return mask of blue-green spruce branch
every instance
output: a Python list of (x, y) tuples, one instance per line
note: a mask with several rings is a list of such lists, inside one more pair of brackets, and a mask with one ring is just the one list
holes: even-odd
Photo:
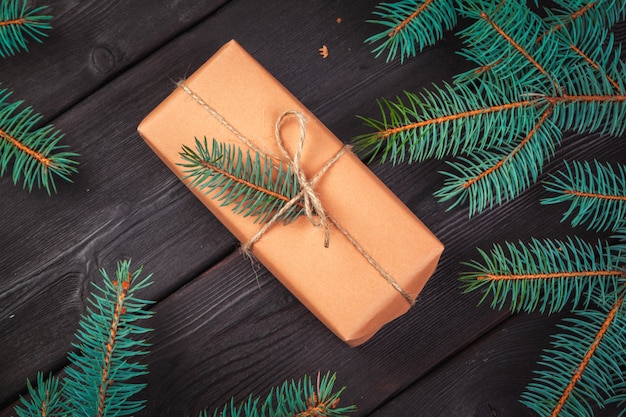
[(34, 8), (29, 8), (27, 0), (0, 0), (0, 58), (4, 58), (15, 55), (19, 52), (28, 50), (28, 40), (41, 42), (43, 37), (49, 36), (46, 33), (52, 28), (50, 24), (52, 17), (44, 13), (47, 7), (43, 6)]
[(117, 264), (115, 276), (111, 277), (102, 268), (103, 286), (97, 286), (89, 299), (87, 313), (81, 318), (76, 336), (77, 341), (73, 345), (77, 350), (68, 354), (70, 364), (65, 370), (66, 376), (61, 380), (52, 374), (44, 383), (41, 374), (37, 379), (37, 388), (28, 382), (30, 398), (22, 398), (22, 406), (15, 409), (18, 417), (45, 416), (122, 416), (135, 414), (144, 408), (144, 401), (132, 398), (144, 388), (144, 384), (133, 382), (135, 378), (147, 372), (146, 365), (139, 362), (138, 358), (146, 354), (149, 345), (143, 338), (150, 330), (140, 324), (153, 314), (145, 308), (153, 302), (136, 297), (137, 293), (151, 284), (151, 275), (142, 278), (142, 268), (131, 271), (131, 261), (122, 261)]
[(257, 152), (243, 151), (235, 145), (220, 143), (213, 139), (209, 149), (207, 138), (195, 140), (195, 150), (184, 145), (180, 154), (183, 160), (180, 164), (185, 170), (185, 179), (189, 180), (190, 185), (208, 194), (215, 193), (214, 198), (224, 206), (231, 206), (233, 211), (246, 217), (252, 215), (256, 223), (265, 223), (282, 210), (283, 214), (277, 220), (288, 225), (305, 212), (303, 204), (295, 204), (281, 210), (301, 191), (297, 176), (288, 164), (282, 161), (277, 161), (268, 156), (261, 156)]
[(623, 354), (626, 349), (626, 312), (624, 306), (626, 288), (622, 285), (619, 291), (608, 294), (598, 290), (594, 291), (591, 297), (595, 309), (574, 310), (574, 316), (564, 321), (559, 327), (562, 333), (553, 336), (552, 348), (545, 351), (539, 364), (543, 368), (535, 373), (536, 377), (527, 387), (521, 398), (522, 403), (538, 414), (544, 416), (565, 416), (592, 417), (594, 405), (598, 405), (603, 408), (612, 403), (617, 403), (617, 407), (623, 410), (626, 405), (626, 386), (624, 380), (626, 369), (626, 359)]
[(56, 191), (55, 177), (71, 182), (70, 176), (77, 171), (76, 167), (78, 163), (75, 159), (78, 155), (67, 150), (67, 146), (60, 143), (64, 133), (50, 125), (36, 127), (43, 117), (30, 107), (24, 107), (22, 101), (9, 101), (11, 92), (5, 89), (0, 89), (0, 176), (4, 176), (6, 172), (12, 169), (12, 178), (14, 185), (23, 180), (23, 188), (30, 190), (34, 188), (43, 188), (50, 194)]
[[(464, 11), (468, 8), (480, 3), (487, 4), (501, 3), (496, 1), (464, 0), (400, 0), (393, 2), (384, 2), (379, 4), (373, 13), (376, 17), (368, 21), (381, 27), (380, 32), (368, 38), (365, 42), (369, 44), (378, 44), (373, 51), (377, 58), (387, 52), (387, 63), (399, 57), (401, 61), (415, 56), (426, 48), (435, 44), (443, 38), (446, 32), (451, 30), (457, 26), (459, 18), (465, 16)], [(552, 30), (558, 30), (562, 25), (566, 25), (584, 15), (593, 15), (592, 19), (603, 26), (610, 27), (623, 18), (624, 11), (617, 0), (554, 0), (558, 10), (556, 14), (547, 8), (548, 17), (546, 21), (552, 24)], [(538, 0), (531, 2), (538, 9)], [(540, 34), (539, 41), (544, 36)]]

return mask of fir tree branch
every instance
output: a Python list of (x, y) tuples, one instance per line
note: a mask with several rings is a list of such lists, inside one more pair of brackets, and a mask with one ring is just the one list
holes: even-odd
[[(463, 14), (476, 21), (465, 29), (459, 32), (466, 46), (460, 53), (481, 68), (489, 67), (494, 79), (501, 80), (511, 79), (510, 83), (519, 82), (536, 86), (544, 84), (550, 89), (544, 92), (552, 94), (559, 88), (551, 72), (563, 63), (556, 52), (558, 45), (553, 42), (536, 43), (537, 34), (542, 32), (546, 26), (542, 20), (526, 6), (518, 2), (491, 2), (471, 1), (461, 3), (460, 9)], [(463, 82), (474, 78), (484, 72), (473, 70), (455, 77), (456, 82)]]
[(146, 385), (127, 382), (146, 372), (144, 364), (132, 362), (132, 358), (146, 353), (143, 349), (148, 346), (147, 342), (134, 338), (151, 330), (138, 326), (135, 322), (149, 317), (152, 313), (143, 309), (151, 302), (135, 298), (135, 292), (149, 285), (151, 276), (140, 279), (141, 268), (131, 274), (129, 261), (118, 262), (116, 279), (109, 278), (105, 270), (100, 271), (104, 278), (104, 288), (96, 287), (101, 295), (94, 294), (90, 302), (93, 308), (88, 308), (88, 315), (81, 320), (77, 337), (80, 343), (74, 345), (80, 351), (70, 353), (68, 357), (73, 366), (67, 368), (66, 386), (65, 391), (68, 398), (67, 412), (99, 417), (111, 415), (120, 416), (134, 414), (143, 408), (143, 401), (130, 399)]
[(14, 55), (20, 50), (28, 50), (27, 43), (28, 38), (37, 42), (41, 42), (41, 38), (47, 36), (46, 31), (51, 29), (50, 21), (53, 17), (41, 14), (47, 7), (39, 7), (32, 9), (27, 8), (27, 0), (3, 0), (0, 4), (0, 57), (6, 57)]
[(393, 163), (408, 162), (419, 162), (433, 157), (440, 158), (506, 144), (514, 137), (530, 132), (549, 104), (544, 95), (522, 98), (523, 91), (511, 86), (496, 83), (484, 84), (480, 87), (470, 82), (453, 86), (444, 84), (443, 88), (435, 87), (433, 92), (425, 91), (420, 95), (405, 93), (407, 102), (400, 98), (394, 102), (383, 99), (378, 102), (381, 114), (381, 119), (361, 118), (375, 132), (362, 135), (354, 138), (355, 145), (360, 151), (369, 150), (372, 159), (379, 155), (382, 163), (390, 159)]
[[(300, 192), (300, 188), (297, 177), (289, 165), (266, 156), (262, 157), (255, 151), (254, 158), (248, 150), (244, 156), (240, 148), (231, 145), (221, 144), (214, 140), (210, 149), (206, 137), (203, 142), (196, 139), (194, 150), (184, 145), (180, 154), (185, 162), (178, 164), (185, 168), (185, 179), (189, 180), (191, 186), (207, 193), (215, 193), (214, 197), (225, 206), (231, 206), (235, 213), (255, 217), (255, 222), (262, 223), (266, 222)], [(277, 219), (288, 225), (304, 212), (303, 203), (297, 202)]]
[(568, 209), (563, 216), (563, 221), (570, 217), (572, 226), (576, 226), (587, 223), (589, 229), (593, 229), (597, 231), (616, 230), (626, 218), (626, 165), (618, 164), (615, 168), (608, 164), (601, 164), (595, 160), (595, 171), (588, 162), (575, 162), (569, 163), (565, 162), (565, 171), (560, 171), (550, 176), (550, 180), (544, 184), (546, 190), (557, 195), (543, 199), (541, 204), (571, 203)]
[(519, 145), (515, 147), (512, 151), (494, 165), (490, 166), (488, 169), (484, 170), (477, 175), (465, 181), (461, 186), (466, 189), (469, 188), (474, 184), (480, 181), (502, 167), (506, 163), (514, 158), (535, 135), (538, 130), (552, 113), (552, 107), (548, 107), (541, 118), (533, 128), (520, 143)]
[(555, 417), (559, 415), (565, 406), (570, 396), (576, 385), (581, 379), (585, 370), (587, 369), (589, 362), (594, 356), (598, 348), (606, 334), (609, 327), (613, 322), (624, 301), (624, 296), (621, 296), (616, 302), (608, 314), (594, 338), (593, 342), (584, 356), (580, 364), (574, 373), (570, 381), (564, 391), (551, 415)]
[(29, 107), (21, 108), (22, 101), (10, 103), (6, 101), (11, 93), (6, 90), (0, 90), (0, 176), (4, 175), (12, 162), (13, 166), (12, 177), (14, 184), (23, 179), (23, 187), (31, 191), (34, 186), (45, 188), (48, 193), (56, 192), (55, 177), (71, 182), (70, 175), (77, 172), (76, 167), (77, 163), (73, 158), (79, 155), (65, 150), (66, 146), (59, 144), (63, 134), (50, 125), (39, 128), (34, 127), (43, 118)]
[(373, 12), (380, 19), (367, 21), (380, 25), (384, 28), (381, 32), (368, 38), (365, 42), (371, 44), (381, 42), (372, 52), (379, 56), (387, 49), (387, 62), (393, 60), (398, 54), (402, 63), (407, 58), (414, 56), (428, 46), (432, 45), (443, 37), (444, 28), (449, 31), (456, 25), (457, 15), (453, 0), (400, 0), (392, 3), (382, 3), (377, 6), (377, 10)]
[(549, 76), (547, 72), (542, 66), (523, 46), (518, 43), (484, 11), (480, 12), (480, 17), (493, 27), (493, 28), (497, 33), (535, 67), (540, 73), (549, 78)]
[(577, 25), (581, 27), (586, 25), (591, 29), (589, 25), (608, 29), (612, 28), (615, 24), (626, 17), (626, 3), (621, 1), (609, 0), (554, 0), (557, 5), (556, 13), (546, 9), (548, 16), (544, 19), (551, 28), (550, 33), (557, 33), (562, 30)]
[(405, 28), (409, 23), (415, 19), (429, 7), (434, 0), (425, 0), (423, 4), (422, 4), (412, 13), (399, 24), (390, 31), (388, 35), (390, 37), (395, 36)]
[(541, 416), (557, 417), (563, 415), (572, 415), (584, 417), (593, 415), (591, 401), (602, 407), (614, 395), (616, 386), (624, 381), (624, 371), (626, 364), (623, 353), (626, 348), (626, 315), (623, 308), (624, 296), (623, 284), (621, 290), (613, 293), (614, 298), (608, 297), (606, 292), (596, 291), (593, 297), (594, 304), (598, 307), (589, 310), (574, 312), (579, 318), (567, 320), (568, 324), (559, 326), (567, 332), (554, 337), (553, 349), (546, 351), (540, 364), (548, 369), (537, 372), (539, 376), (526, 388), (526, 392), (522, 395), (522, 402)]
[(574, 307), (579, 305), (588, 306), (592, 292), (596, 287), (606, 293), (615, 292), (626, 277), (626, 273), (620, 266), (621, 256), (606, 244), (599, 244), (595, 247), (576, 238), (564, 241), (554, 240), (541, 241), (533, 239), (529, 245), (519, 241), (518, 245), (506, 242), (506, 249), (499, 245), (495, 245), (490, 253), (478, 250), (483, 262), (475, 261), (464, 263), (474, 271), (466, 272), (460, 277), (465, 293), (479, 290), (483, 292), (481, 303), (491, 294), (493, 298), (491, 304), (493, 308), (503, 308), (508, 302), (512, 312), (524, 311), (529, 312), (537, 310), (550, 313), (560, 311), (571, 301)]
[(443, 187), (434, 194), (441, 202), (455, 199), (450, 209), (465, 201), (469, 201), (469, 217), (481, 212), (486, 208), (492, 207), (514, 198), (537, 180), (544, 162), (554, 153), (555, 144), (559, 143), (560, 131), (548, 120), (553, 110), (550, 105), (545, 111), (539, 121), (516, 146), (508, 145), (493, 150), (477, 151), (465, 158), (459, 158), (458, 162), (448, 162), (454, 172), (442, 172), (447, 178)]
[(582, 5), (580, 8), (568, 14), (564, 17), (558, 16), (557, 19), (558, 19), (556, 23), (553, 23), (551, 28), (545, 31), (542, 35), (538, 36), (535, 42), (538, 43), (542, 42), (547, 35), (553, 34), (561, 30), (569, 24), (588, 13), (591, 9), (597, 6), (598, 1), (594, 1), (590, 3)]
[[(586, 54), (582, 50), (572, 43), (570, 47), (578, 54), (587, 62), (591, 65), (592, 68), (598, 71), (602, 70), (599, 64)], [(608, 74), (604, 70), (603, 72), (605, 77), (615, 89), (617, 93), (621, 92), (621, 88), (619, 84)]]
[(20, 397), (20, 401), (25, 408), (15, 406), (15, 411), (18, 417), (55, 417), (64, 415), (64, 401), (62, 397), (62, 388), (59, 379), (53, 375), (49, 375), (48, 379), (44, 381), (43, 373), (38, 373), (37, 378), (36, 387), (32, 386), (30, 380), (27, 380), (27, 385), (29, 398)]
[[(238, 406), (235, 405), (234, 400), (225, 405), (221, 411), (217, 410), (213, 413), (214, 417), (336, 417), (344, 416), (357, 410), (354, 406), (339, 407), (340, 396), (346, 388), (333, 392), (336, 376), (329, 373), (323, 376), (319, 375), (315, 387), (308, 375), (298, 381), (285, 382), (279, 387), (272, 389), (262, 404), (259, 398), (254, 399), (251, 395), (247, 401)], [(200, 413), (200, 417), (209, 417), (207, 410)]]

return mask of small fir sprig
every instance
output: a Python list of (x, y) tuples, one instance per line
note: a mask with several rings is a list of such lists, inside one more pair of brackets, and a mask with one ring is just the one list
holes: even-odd
[[(246, 151), (245, 156), (241, 149), (234, 145), (219, 143), (214, 139), (210, 148), (206, 138), (202, 141), (195, 139), (195, 150), (183, 145), (181, 156), (185, 162), (178, 164), (185, 168), (185, 179), (189, 180), (190, 185), (208, 194), (214, 193), (214, 198), (221, 202), (221, 206), (231, 206), (235, 213), (254, 217), (256, 223), (265, 223), (300, 192), (298, 179), (289, 165), (281, 161), (276, 161), (268, 156), (262, 156), (257, 152)], [(302, 204), (292, 204), (277, 220), (289, 224), (305, 212)]]
[(141, 339), (150, 330), (139, 325), (138, 321), (148, 318), (153, 314), (144, 308), (153, 303), (136, 297), (136, 292), (150, 285), (151, 275), (141, 278), (142, 267), (131, 273), (129, 260), (117, 263), (116, 277), (109, 277), (105, 270), (101, 270), (105, 284), (100, 287), (94, 284), (96, 290), (89, 300), (88, 313), (81, 318), (76, 336), (78, 342), (73, 345), (78, 349), (67, 356), (71, 364), (65, 369), (66, 375), (61, 381), (53, 375), (44, 383), (42, 375), (38, 375), (36, 389), (28, 383), (30, 398), (21, 398), (23, 408), (17, 406), (15, 410), (19, 417), (62, 416), (92, 416), (99, 417), (132, 415), (144, 408), (144, 401), (132, 399), (145, 385), (130, 381), (147, 372), (145, 365), (136, 361), (138, 357), (146, 354), (147, 342)]
[(614, 292), (626, 278), (626, 274), (620, 266), (624, 259), (607, 243), (599, 243), (595, 246), (577, 238), (564, 240), (541, 240), (534, 239), (529, 243), (520, 242), (516, 244), (507, 242), (504, 247), (496, 244), (489, 253), (479, 249), (481, 260), (464, 263), (473, 271), (463, 273), (460, 278), (465, 292), (482, 291), (481, 303), (491, 296), (491, 307), (501, 309), (509, 304), (512, 312), (532, 312), (536, 310), (551, 313), (559, 311), (568, 305), (588, 307), (592, 290), (597, 288), (604, 292)]
[[(336, 378), (334, 374), (327, 373), (323, 376), (318, 375), (316, 385), (314, 385), (310, 377), (306, 376), (298, 381), (286, 381), (282, 385), (271, 390), (265, 400), (261, 403), (259, 398), (249, 397), (247, 401), (237, 406), (233, 401), (226, 405), (220, 410), (215, 410), (212, 417), (340, 417), (356, 411), (355, 405), (339, 407), (340, 396), (346, 388), (333, 392)], [(200, 417), (209, 417), (208, 411), (200, 412)]]
[(626, 4), (622, 2), (595, 2), (591, 8), (581, 4), (577, 12), (563, 11), (543, 20), (520, 2), (494, 2), (474, 0), (463, 2), (458, 10), (475, 22), (459, 34), (467, 45), (462, 54), (477, 65), (475, 69), (457, 76), (454, 85), (445, 85), (419, 94), (406, 93), (406, 98), (380, 101), (381, 119), (363, 118), (373, 132), (356, 138), (357, 148), (370, 150), (372, 157), (381, 156), (382, 160), (417, 162), (430, 158), (459, 157), (459, 161), (451, 162), (445, 186), (435, 194), (441, 201), (452, 201), (451, 207), (468, 202), (471, 215), (514, 198), (536, 181), (541, 173), (545, 162), (552, 157), (565, 130), (574, 130), (581, 133), (598, 132), (620, 135), (626, 131), (626, 66), (620, 59), (619, 51), (606, 27), (597, 22), (612, 22), (626, 12)]
[(59, 378), (50, 374), (45, 381), (43, 373), (38, 373), (35, 387), (31, 383), (28, 379), (27, 384), (29, 399), (20, 396), (21, 403), (25, 408), (16, 405), (15, 410), (18, 417), (48, 416), (46, 417), (65, 416), (66, 406), (63, 397), (62, 387)]
[(148, 343), (141, 339), (150, 330), (139, 325), (138, 321), (149, 317), (153, 314), (144, 308), (152, 302), (136, 298), (136, 292), (150, 285), (151, 275), (141, 278), (142, 267), (131, 273), (129, 260), (118, 263), (115, 279), (110, 278), (105, 270), (101, 270), (104, 280), (104, 287), (96, 287), (97, 292), (93, 294), (87, 314), (79, 323), (80, 328), (76, 335), (79, 342), (73, 345), (80, 351), (69, 353), (69, 360), (73, 366), (67, 368), (66, 390), (73, 395), (68, 396), (68, 407), (72, 410), (92, 416), (119, 415), (131, 415), (141, 410), (144, 406), (143, 401), (130, 399), (146, 385), (128, 381), (147, 373), (145, 365), (135, 361), (136, 357), (147, 354)]
[(545, 182), (544, 187), (556, 195), (542, 200), (542, 204), (570, 203), (569, 207), (563, 216), (563, 220), (571, 218), (572, 227), (587, 223), (588, 229), (599, 231), (616, 230), (626, 218), (626, 165), (620, 164), (613, 166), (608, 163), (602, 164), (595, 160), (593, 167), (588, 161), (574, 161), (570, 163), (565, 162), (565, 170), (550, 176), (550, 180)]
[(29, 39), (37, 42), (41, 42), (42, 38), (48, 36), (46, 32), (52, 28), (50, 24), (52, 17), (43, 13), (47, 7), (43, 6), (30, 9), (27, 4), (27, 0), (0, 0), (0, 57), (4, 58), (16, 54), (20, 51), (28, 51), (27, 43)]
[(49, 194), (56, 192), (55, 177), (71, 182), (70, 175), (77, 172), (75, 158), (77, 154), (66, 150), (67, 146), (60, 144), (63, 134), (51, 125), (36, 127), (42, 116), (34, 111), (31, 107), (23, 107), (23, 101), (9, 102), (10, 92), (3, 88), (0, 92), (0, 176), (4, 175), (12, 164), (12, 179), (15, 184), (23, 180), (23, 187), (30, 191), (34, 188), (44, 188)]
[(398, 0), (400, 1), (379, 4), (373, 14), (378, 17), (368, 22), (380, 25), (384, 28), (381, 32), (368, 38), (365, 42), (371, 44), (381, 42), (372, 52), (378, 57), (387, 50), (387, 63), (399, 56), (402, 63), (407, 58), (414, 56), (428, 46), (432, 45), (443, 37), (444, 31), (452, 29), (457, 24), (457, 14), (452, 0)]
[(619, 401), (623, 398), (624, 375), (626, 374), (626, 359), (623, 354), (626, 349), (626, 312), (624, 305), (625, 289), (623, 284), (619, 291), (608, 293), (595, 291), (592, 300), (595, 308), (575, 311), (573, 318), (565, 319), (565, 323), (558, 327), (564, 332), (553, 336), (552, 348), (545, 351), (539, 364), (542, 370), (536, 371), (537, 377), (527, 386), (520, 401), (541, 416), (565, 416), (592, 417), (594, 404), (602, 408), (609, 403)]

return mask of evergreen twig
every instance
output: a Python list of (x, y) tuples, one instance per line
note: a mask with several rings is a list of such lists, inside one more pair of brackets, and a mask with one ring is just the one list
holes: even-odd
[(457, 24), (457, 16), (453, 0), (402, 0), (391, 3), (380, 3), (374, 13), (379, 18), (368, 21), (382, 26), (383, 30), (367, 39), (366, 43), (380, 43), (373, 51), (377, 57), (388, 49), (387, 63), (399, 56), (402, 63), (405, 58), (414, 56), (428, 46), (432, 45), (443, 37), (444, 30), (451, 30)]
[(565, 170), (550, 176), (550, 180), (544, 183), (545, 189), (557, 195), (542, 200), (542, 204), (570, 203), (569, 207), (563, 216), (563, 221), (571, 217), (572, 227), (587, 223), (589, 228), (597, 231), (616, 230), (626, 218), (626, 165), (618, 164), (614, 167), (610, 164), (602, 164), (595, 160), (594, 169), (589, 162), (574, 161), (570, 163), (565, 162)]
[(505, 247), (496, 244), (489, 253), (479, 250), (483, 262), (475, 261), (464, 263), (474, 271), (462, 274), (461, 279), (465, 292), (483, 291), (482, 303), (489, 295), (493, 296), (491, 307), (503, 309), (509, 302), (511, 311), (516, 312), (522, 311), (531, 312), (537, 310), (550, 313), (560, 311), (571, 302), (574, 307), (579, 306), (588, 307), (592, 290), (597, 288), (606, 293), (615, 292), (622, 280), (626, 279), (626, 274), (620, 267), (621, 258), (607, 243), (594, 246), (577, 238), (564, 240), (533, 240), (528, 245), (520, 241), (517, 245), (506, 242)]
[(48, 36), (45, 31), (52, 29), (50, 23), (52, 16), (42, 14), (46, 8), (45, 6), (30, 9), (27, 5), (27, 0), (2, 0), (0, 3), (0, 57), (4, 58), (10, 56), (14, 55), (21, 50), (27, 51), (28, 38), (40, 43), (42, 38)]
[[(247, 401), (237, 406), (233, 399), (220, 410), (215, 410), (212, 417), (340, 417), (357, 410), (353, 405), (343, 407), (339, 407), (340, 396), (345, 388), (333, 392), (336, 375), (328, 373), (323, 376), (319, 375), (315, 386), (308, 375), (298, 381), (286, 381), (282, 385), (271, 390), (265, 400), (261, 403), (259, 398), (249, 397)], [(207, 411), (200, 412), (200, 417), (208, 417), (209, 415)]]
[(522, 402), (541, 416), (564, 416), (593, 417), (592, 405), (597, 404), (603, 407), (610, 401), (616, 401), (619, 386), (624, 383), (624, 375), (626, 371), (626, 359), (623, 354), (626, 349), (626, 313), (623, 306), (626, 293), (622, 285), (621, 291), (610, 293), (599, 291), (594, 293), (593, 301), (596, 306), (592, 309), (575, 311), (575, 318), (566, 319), (566, 324), (559, 326), (564, 332), (553, 337), (553, 349), (546, 350), (539, 365), (545, 369), (536, 372), (537, 376), (522, 395)]
[(520, 2), (493, 2), (472, 0), (460, 3), (458, 10), (476, 21), (460, 33), (467, 45), (462, 54), (479, 66), (475, 69), (457, 76), (454, 85), (434, 88), (419, 95), (407, 93), (406, 100), (379, 100), (382, 119), (362, 118), (375, 132), (359, 136), (355, 140), (358, 148), (371, 150), (372, 158), (380, 155), (382, 160), (417, 162), (433, 157), (460, 156), (460, 160), (450, 164), (452, 171), (444, 174), (449, 178), (436, 195), (441, 201), (452, 200), (452, 207), (463, 202), (469, 202), (471, 215), (514, 198), (537, 180), (546, 160), (553, 155), (564, 130), (575, 130), (582, 133), (601, 132), (620, 135), (626, 132), (626, 66), (620, 59), (619, 51), (606, 27), (597, 24), (597, 20), (611, 22), (626, 12), (626, 5), (619, 2), (600, 2), (607, 7), (603, 10), (599, 2), (591, 9), (578, 2), (579, 13), (564, 10), (562, 15), (551, 14), (549, 19), (541, 19)]
[(15, 411), (19, 417), (39, 417), (44, 416), (49, 417), (64, 416), (65, 406), (64, 400), (62, 396), (62, 387), (57, 376), (50, 375), (44, 382), (44, 377), (42, 373), (38, 373), (35, 388), (28, 379), (27, 384), (29, 398), (20, 397), (21, 402), (24, 407), (16, 406)]
[(56, 192), (55, 177), (71, 182), (70, 175), (77, 172), (75, 158), (77, 154), (66, 150), (67, 146), (60, 144), (63, 134), (51, 125), (36, 127), (42, 116), (38, 114), (30, 107), (22, 107), (22, 101), (8, 102), (11, 93), (3, 88), (0, 92), (0, 176), (5, 174), (12, 162), (12, 178), (15, 185), (23, 179), (23, 187), (30, 191), (35, 187), (39, 188), (43, 187), (49, 193)]
[[(195, 150), (183, 145), (181, 156), (185, 162), (178, 164), (185, 168), (185, 179), (189, 180), (191, 186), (207, 193), (215, 193), (213, 197), (222, 202), (222, 206), (232, 206), (234, 213), (255, 217), (255, 222), (262, 223), (267, 221), (299, 193), (300, 189), (297, 177), (289, 165), (266, 156), (262, 156), (255, 152), (253, 156), (249, 150), (244, 155), (240, 147), (219, 143), (214, 139), (210, 150), (206, 138), (202, 141), (195, 139)], [(277, 219), (287, 225), (305, 212), (302, 204), (294, 204)]]
[(94, 293), (90, 301), (91, 306), (80, 322), (77, 334), (78, 342), (74, 346), (80, 350), (67, 355), (73, 366), (66, 368), (65, 391), (68, 413), (98, 417), (131, 415), (141, 410), (144, 406), (144, 401), (130, 399), (144, 388), (145, 384), (129, 382), (133, 378), (147, 373), (145, 365), (134, 361), (136, 357), (146, 354), (147, 341), (136, 339), (151, 330), (137, 325), (137, 321), (150, 317), (152, 313), (143, 309), (152, 302), (136, 298), (136, 292), (150, 285), (151, 274), (141, 279), (142, 267), (134, 272), (130, 272), (130, 261), (118, 262), (115, 278), (110, 278), (105, 270), (101, 270), (104, 280), (104, 287), (95, 286), (98, 293)]
[[(373, 132), (356, 138), (357, 146), (394, 163), (423, 161), (428, 158), (458, 157), (450, 166), (444, 186), (435, 194), (441, 201), (452, 200), (451, 207), (468, 202), (470, 216), (514, 198), (539, 179), (545, 161), (552, 157), (564, 131), (573, 130), (581, 133), (604, 132), (618, 136), (626, 133), (626, 65), (621, 59), (621, 49), (608, 29), (626, 16), (626, 2), (610, 0), (556, 0), (557, 10), (546, 9), (543, 20), (521, 1), (457, 0), (456, 12), (475, 21), (459, 34), (467, 46), (461, 53), (477, 67), (454, 77), (455, 83), (418, 94), (406, 93), (406, 98), (378, 101), (381, 119), (362, 118)], [(549, 240), (495, 246), (489, 254), (479, 249), (482, 260), (464, 264), (473, 270), (460, 277), (466, 292), (483, 291), (482, 302), (491, 296), (494, 309), (509, 305), (512, 311), (556, 312), (571, 304), (580, 309), (553, 343), (554, 348), (546, 352), (539, 375), (526, 391), (522, 401), (541, 416), (591, 416), (594, 405), (602, 407), (611, 402), (626, 404), (626, 361), (623, 354), (626, 344), (626, 314), (623, 306), (626, 278), (626, 219), (625, 206), (626, 167), (605, 165), (574, 162), (566, 165), (566, 172), (551, 176), (545, 187), (555, 195), (543, 203), (571, 202), (563, 219), (570, 218), (574, 226), (583, 223), (596, 230), (619, 229), (618, 244), (601, 243), (595, 246), (576, 238), (565, 241)], [(443, 30), (439, 28), (413, 28), (421, 34), (406, 32), (401, 47), (388, 40), (379, 48), (389, 48), (389, 57), (395, 56), (398, 50), (412, 57), (418, 45), (432, 44)], [(390, 21), (402, 21), (404, 9), (384, 6)]]

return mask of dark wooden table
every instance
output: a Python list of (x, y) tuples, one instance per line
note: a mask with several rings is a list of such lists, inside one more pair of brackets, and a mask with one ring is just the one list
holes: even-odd
[[(410, 312), (386, 326), (372, 340), (357, 348), (350, 348), (333, 335), (263, 268), (255, 272), (238, 251), (235, 239), (173, 175), (136, 133), (137, 124), (174, 88), (173, 82), (190, 74), (228, 40), (235, 38), (344, 142), (368, 130), (355, 115), (377, 116), (376, 99), (422, 89), (471, 67), (458, 53), (462, 43), (448, 32), (444, 40), (403, 64), (376, 59), (363, 41), (379, 29), (367, 23), (376, 2), (316, 0), (292, 2), (241, 0), (186, 0), (116, 1), (49, 1), (54, 28), (43, 44), (30, 43), (30, 51), (0, 61), (0, 82), (65, 133), (64, 142), (79, 155), (80, 167), (73, 184), (59, 183), (58, 194), (50, 197), (40, 190), (29, 193), (12, 184), (9, 175), (0, 179), (0, 408), (6, 417), (37, 371), (61, 372), (93, 282), (101, 282), (100, 267), (113, 273), (117, 260), (128, 259), (153, 275), (155, 283), (141, 294), (154, 300), (150, 354), (145, 357), (150, 373), (143, 379), (149, 386), (139, 395), (148, 401), (142, 416), (194, 416), (202, 409), (220, 407), (233, 396), (240, 402), (250, 393), (262, 395), (282, 381), (329, 370), (337, 372), (339, 386), (348, 386), (341, 403), (358, 405), (358, 416), (464, 416), (507, 417), (532, 415), (518, 400), (540, 356), (565, 313), (551, 316), (517, 314), (477, 305), (480, 294), (462, 295), (458, 279), (462, 262), (477, 258), (477, 248), (489, 249), (493, 243), (576, 235), (594, 240), (596, 235), (560, 222), (563, 207), (540, 205), (547, 192), (538, 183), (512, 202), (469, 219), (466, 207), (449, 211), (432, 196), (443, 183), (443, 160), (410, 165), (371, 164), (373, 170), (446, 245), (439, 267)], [(583, 158), (626, 163), (626, 138), (568, 133), (546, 172), (555, 172), (565, 159)], [(324, 60), (317, 50), (326, 44), (330, 55)], [(624, 40), (623, 24), (616, 32), (617, 40)]]

